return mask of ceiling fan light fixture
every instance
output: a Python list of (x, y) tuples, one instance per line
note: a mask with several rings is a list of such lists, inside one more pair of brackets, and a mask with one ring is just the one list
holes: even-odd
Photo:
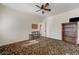
[(42, 11), (42, 14), (44, 14), (44, 11)]
[[(45, 11), (51, 11), (51, 9), (48, 8), (49, 5), (49, 3), (42, 4), (40, 7), (39, 5), (35, 5), (36, 7), (40, 8), (40, 10), (39, 11), (42, 10), (42, 14), (44, 14), (45, 13)], [(37, 12), (38, 12), (38, 11)]]

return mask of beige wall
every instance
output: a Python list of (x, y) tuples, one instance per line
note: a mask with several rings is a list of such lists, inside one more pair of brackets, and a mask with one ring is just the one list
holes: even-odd
[[(0, 45), (5, 45), (5, 44), (13, 43), (13, 42), (22, 41), (22, 40), (28, 40), (29, 37), (29, 35), (31, 32), (32, 31), (31, 25), (32, 23), (40, 23), (41, 22), (41, 18), (39, 16), (33, 15), (34, 14), (24, 13), (11, 9), (4, 6), (0, 5), (0, 11), (2, 12), (0, 13)], [(2, 11), (1, 10), (2, 10)]]

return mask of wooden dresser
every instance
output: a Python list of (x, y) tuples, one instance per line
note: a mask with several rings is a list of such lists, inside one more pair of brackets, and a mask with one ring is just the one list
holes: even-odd
[(65, 41), (76, 44), (77, 42), (77, 30), (78, 32), (77, 27), (77, 22), (72, 22), (74, 23), (71, 22), (69, 23), (63, 23), (62, 26), (62, 39)]

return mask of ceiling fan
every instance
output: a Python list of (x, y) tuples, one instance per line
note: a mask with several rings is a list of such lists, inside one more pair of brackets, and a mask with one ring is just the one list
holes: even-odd
[(44, 12), (46, 11), (50, 11), (52, 10), (48, 8), (49, 4), (50, 3), (46, 3), (44, 4), (40, 5), (42, 6), (36, 5), (35, 6), (41, 9), (36, 11), (37, 12), (38, 12), (42, 10), (42, 14), (46, 13)]

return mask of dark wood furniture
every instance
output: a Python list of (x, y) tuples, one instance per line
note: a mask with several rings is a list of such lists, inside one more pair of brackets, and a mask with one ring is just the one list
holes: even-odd
[(62, 39), (65, 41), (76, 44), (77, 38), (77, 22), (72, 22), (74, 23), (70, 22), (72, 23), (63, 23), (62, 26)]
[(40, 38), (41, 34), (40, 35), (40, 31), (33, 31), (29, 36), (30, 39), (36, 39)]

